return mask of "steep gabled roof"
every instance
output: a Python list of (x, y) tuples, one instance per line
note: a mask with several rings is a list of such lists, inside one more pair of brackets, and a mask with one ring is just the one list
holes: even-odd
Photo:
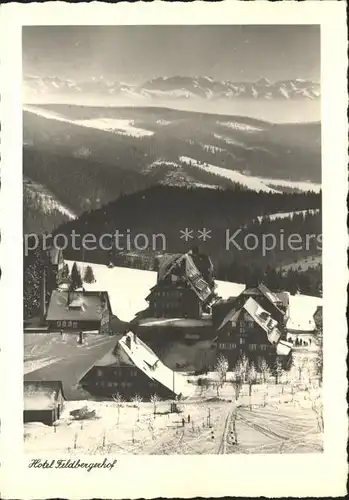
[(242, 294), (246, 296), (254, 297), (258, 297), (261, 293), (280, 313), (284, 315), (284, 311), (279, 308), (280, 303), (285, 306), (288, 298), (288, 294), (280, 294), (280, 298), (276, 293), (271, 292), (268, 287), (261, 282), (257, 287), (249, 288), (243, 291)]
[[(189, 254), (176, 254), (174, 255), (166, 255), (162, 257), (159, 263), (158, 278), (157, 277), (158, 284), (162, 281), (178, 268), (181, 266), (181, 274), (180, 276), (193, 291), (202, 302), (205, 302), (211, 295), (213, 291), (207, 282), (203, 278), (192, 258)], [(156, 289), (158, 285), (156, 285), (150, 290), (152, 291)]]
[[(96, 367), (105, 366), (134, 366), (140, 370), (150, 379), (156, 381), (177, 395), (184, 393), (185, 387), (185, 379), (182, 375), (175, 372), (163, 364), (156, 354), (138, 337), (132, 333), (128, 333), (120, 339), (114, 349), (95, 364)], [(128, 346), (127, 337), (129, 338), (130, 346)]]
[(233, 308), (226, 316), (223, 321), (218, 330), (220, 330), (230, 321), (237, 320), (239, 316), (242, 311), (246, 311), (257, 324), (264, 330), (267, 335), (269, 342), (274, 344), (278, 342), (281, 336), (281, 334), (277, 326), (278, 325), (277, 321), (272, 318), (269, 312), (265, 311), (258, 303), (258, 302), (251, 297), (250, 296), (246, 302), (243, 305), (236, 309)]
[(272, 318), (269, 312), (265, 311), (251, 296), (245, 303), (243, 307), (253, 319), (267, 334), (269, 342), (274, 344), (278, 342), (281, 336), (281, 333), (277, 327), (278, 324), (277, 321)]

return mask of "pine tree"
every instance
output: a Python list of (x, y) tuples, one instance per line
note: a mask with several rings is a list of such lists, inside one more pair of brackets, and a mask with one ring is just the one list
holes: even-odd
[(77, 266), (76, 262), (74, 262), (72, 269), (70, 279), (71, 277), (71, 284), (72, 290), (75, 290), (82, 287), (82, 281), (80, 272)]
[(89, 284), (97, 282), (94, 276), (93, 270), (91, 266), (87, 266), (85, 269), (84, 276), (84, 282)]

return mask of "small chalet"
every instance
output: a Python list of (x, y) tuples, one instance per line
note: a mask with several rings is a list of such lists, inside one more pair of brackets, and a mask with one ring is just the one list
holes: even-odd
[[(200, 261), (201, 271), (202, 271), (206, 264), (207, 272), (200, 272), (194, 261), (194, 254), (164, 255), (159, 263), (157, 282), (146, 299), (149, 303), (149, 307), (146, 314), (151, 317), (165, 317), (174, 318), (178, 317), (199, 319), (205, 311), (214, 294), (214, 284), (210, 261), (202, 256)], [(205, 274), (207, 281), (203, 278), (203, 273)]]
[(50, 331), (76, 332), (83, 331), (94, 331), (101, 334), (107, 334), (111, 333), (110, 324), (112, 313), (108, 292), (102, 291), (80, 291), (54, 290), (52, 293), (46, 318), (47, 323)]
[(165, 366), (153, 351), (133, 333), (129, 333), (120, 339), (114, 349), (96, 363), (90, 371), (81, 379), (80, 384), (86, 391), (96, 396), (112, 397), (116, 393), (121, 394), (127, 400), (138, 394), (144, 399), (149, 399), (152, 394), (156, 394), (163, 399), (169, 399), (183, 394), (185, 378)]
[(23, 417), (24, 423), (33, 422), (41, 422), (47, 425), (52, 425), (55, 421), (59, 419), (63, 409), (65, 398), (61, 381), (24, 381), (24, 406)]
[(283, 340), (281, 331), (277, 320), (251, 296), (240, 306), (239, 301), (235, 301), (235, 305), (226, 316), (218, 329), (217, 344), (217, 354), (223, 354), (227, 359), (229, 363), (229, 367), (233, 368), (239, 358), (244, 354), (251, 360), (257, 360), (258, 356), (271, 359), (277, 355), (286, 356), (290, 354), (292, 345)]

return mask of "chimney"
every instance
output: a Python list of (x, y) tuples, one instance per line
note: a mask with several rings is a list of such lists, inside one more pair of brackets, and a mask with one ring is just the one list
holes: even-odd
[(126, 344), (129, 349), (131, 349), (131, 337), (129, 333), (126, 337)]

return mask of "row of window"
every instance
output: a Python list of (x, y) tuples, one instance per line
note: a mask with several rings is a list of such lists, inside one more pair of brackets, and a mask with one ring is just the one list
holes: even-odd
[(156, 297), (176, 298), (180, 298), (182, 294), (182, 292), (178, 290), (170, 290), (166, 291), (157, 291), (155, 295), (156, 295)]
[[(132, 377), (136, 377), (138, 374), (137, 370), (132, 370), (118, 369), (114, 369), (113, 372), (114, 376), (125, 376), (125, 374), (128, 376)], [(98, 369), (97, 372), (97, 377), (103, 377), (104, 373), (104, 371), (100, 369)]]
[[(111, 387), (118, 388), (131, 388), (133, 384), (129, 381), (124, 381), (120, 382), (114, 381), (103, 381), (105, 380), (98, 381), (98, 379), (95, 383), (95, 386), (104, 387), (108, 387), (113, 388)], [(155, 385), (154, 381), (149, 381), (148, 384), (149, 387), (154, 387)]]
[[(269, 348), (267, 344), (260, 344), (252, 343), (248, 345), (250, 351), (255, 351), (259, 349), (263, 351), (265, 351)], [(219, 349), (224, 350), (232, 350), (236, 349), (238, 344), (234, 343), (219, 343), (218, 345)], [(240, 338), (240, 345), (244, 345), (245, 344), (245, 340), (244, 338)]]
[(57, 327), (60, 328), (64, 328), (68, 327), (72, 328), (76, 328), (78, 327), (78, 323), (77, 321), (73, 321), (69, 320), (70, 321), (66, 321), (62, 320), (64, 321), (57, 321)]
[(158, 302), (154, 300), (153, 304), (154, 308), (168, 309), (179, 308), (181, 304), (181, 302), (177, 300), (169, 300), (164, 303), (163, 301)]

